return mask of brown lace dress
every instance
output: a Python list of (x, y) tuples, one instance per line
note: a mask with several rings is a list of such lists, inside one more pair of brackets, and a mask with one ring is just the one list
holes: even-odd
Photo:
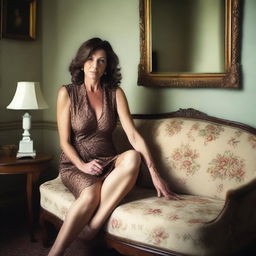
[(112, 139), (112, 133), (116, 126), (117, 117), (116, 106), (115, 90), (111, 90), (103, 87), (103, 100), (102, 113), (98, 121), (94, 111), (91, 107), (86, 91), (85, 85), (65, 85), (71, 102), (70, 112), (71, 110), (71, 142), (74, 147), (81, 158), (86, 162), (96, 159), (103, 160), (104, 172), (99, 176), (97, 176), (84, 173), (77, 168), (67, 157), (64, 152), (61, 153), (59, 170), (62, 181), (67, 188), (71, 191), (76, 198), (79, 196), (83, 189), (103, 179), (112, 171), (117, 155)]

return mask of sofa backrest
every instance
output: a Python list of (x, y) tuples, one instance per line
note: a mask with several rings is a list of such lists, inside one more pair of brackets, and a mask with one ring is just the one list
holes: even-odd
[[(254, 128), (237, 123), (227, 122), (223, 120), (215, 118), (212, 119), (207, 116), (208, 121), (197, 117), (188, 116), (184, 117), (175, 115), (158, 119), (134, 119), (136, 126), (147, 143), (154, 158), (157, 167), (162, 176), (168, 181), (170, 188), (179, 193), (210, 196), (224, 199), (227, 191), (238, 187), (250, 181), (256, 177), (256, 131)], [(115, 144), (120, 152), (125, 150), (131, 148), (120, 126), (115, 131), (114, 138)], [(150, 180), (149, 174), (144, 165), (141, 172), (140, 185), (148, 187), (152, 187)]]

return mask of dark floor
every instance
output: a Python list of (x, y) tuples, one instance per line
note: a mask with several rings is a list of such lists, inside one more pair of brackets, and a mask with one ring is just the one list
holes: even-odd
[[(35, 227), (35, 232), (36, 242), (31, 242), (28, 231), (27, 224), (26, 212), (20, 206), (15, 209), (6, 209), (0, 208), (0, 256), (45, 256), (48, 254), (49, 248), (44, 248), (41, 241), (41, 235), (39, 226)], [(113, 250), (108, 250), (100, 244), (95, 244), (92, 246), (85, 245), (81, 240), (75, 240), (72, 244), (66, 251), (65, 256), (121, 256)]]

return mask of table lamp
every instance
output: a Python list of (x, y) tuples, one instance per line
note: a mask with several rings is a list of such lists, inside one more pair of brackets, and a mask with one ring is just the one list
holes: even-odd
[[(7, 109), (20, 110), (31, 110), (44, 109), (48, 108), (48, 106), (44, 99), (41, 91), (39, 82), (18, 82), (16, 90), (14, 97), (11, 102), (7, 107)], [(17, 153), (16, 158), (29, 157), (36, 157), (36, 152), (33, 148), (33, 141), (30, 137), (30, 133), (29, 131), (31, 127), (31, 116), (27, 111), (23, 116), (23, 120), (22, 124), (24, 131), (22, 135), (23, 136), (19, 143), (19, 149)]]

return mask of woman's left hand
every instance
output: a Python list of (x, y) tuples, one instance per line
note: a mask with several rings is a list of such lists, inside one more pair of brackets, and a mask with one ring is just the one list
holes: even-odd
[(157, 196), (160, 197), (163, 195), (165, 198), (175, 200), (179, 200), (183, 199), (181, 198), (175, 193), (170, 190), (167, 184), (155, 170), (152, 174), (151, 173), (153, 183), (157, 191)]

